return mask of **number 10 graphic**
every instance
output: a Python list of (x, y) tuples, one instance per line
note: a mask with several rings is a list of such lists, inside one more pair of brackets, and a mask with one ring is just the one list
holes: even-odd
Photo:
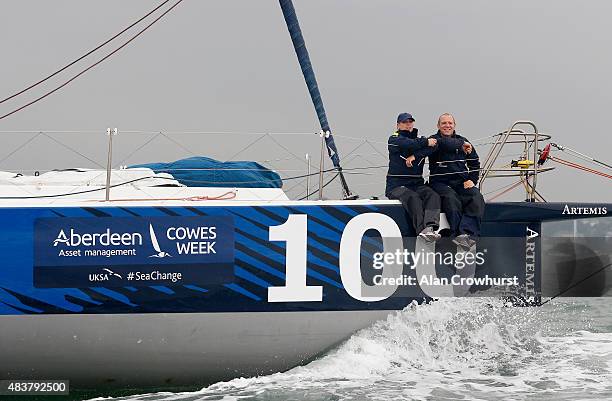
[[(378, 213), (365, 213), (352, 218), (345, 227), (340, 242), (339, 260), (340, 264), (340, 278), (347, 293), (354, 298), (361, 301), (370, 302), (385, 300), (395, 292), (397, 286), (386, 286), (379, 288), (377, 296), (363, 296), (362, 289), (367, 286), (361, 276), (361, 240), (365, 232), (369, 230), (377, 230), (383, 239), (383, 252), (403, 251), (401, 231), (393, 219), (386, 215)], [(286, 274), (285, 285), (278, 287), (268, 287), (268, 302), (319, 302), (323, 300), (323, 286), (306, 284), (306, 276), (308, 217), (304, 214), (291, 214), (283, 225), (270, 227), (270, 241), (285, 241), (287, 245), (285, 268)], [(393, 276), (393, 270), (397, 274), (398, 266), (384, 264), (383, 276)], [(395, 247), (391, 249), (390, 239), (394, 239)], [(399, 271), (401, 275), (401, 265)]]
[[(349, 221), (343, 231), (340, 243), (339, 256), (339, 265), (341, 282), (348, 294), (355, 299), (366, 302), (373, 302), (388, 299), (397, 289), (398, 285), (371, 286), (364, 283), (361, 273), (361, 241), (366, 231), (371, 230), (378, 231), (383, 241), (383, 253), (403, 252), (402, 235), (398, 226), (392, 218), (386, 215), (378, 213), (365, 213), (356, 216)], [(286, 280), (284, 286), (272, 286), (268, 288), (268, 302), (321, 302), (323, 298), (323, 286), (307, 285), (306, 281), (307, 273), (307, 214), (291, 214), (284, 224), (277, 226), (271, 226), (269, 230), (269, 241), (286, 241)], [(385, 263), (382, 273), (383, 277), (399, 277), (402, 273), (403, 265)], [(425, 265), (418, 265), (414, 267), (418, 277), (425, 274), (436, 275), (435, 266)], [(426, 244), (417, 238), (416, 247), (431, 252), (435, 251), (435, 244)], [(436, 288), (436, 294), (428, 294), (432, 296), (453, 295), (452, 288)], [(364, 294), (364, 289), (368, 290), (369, 296)]]

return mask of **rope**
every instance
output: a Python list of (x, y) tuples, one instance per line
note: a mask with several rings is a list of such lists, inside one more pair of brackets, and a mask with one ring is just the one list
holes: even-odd
[(110, 201), (115, 202), (138, 201), (147, 201), (154, 200), (158, 201), (160, 200), (165, 201), (170, 200), (168, 201), (175, 200), (192, 201), (215, 200), (228, 200), (236, 198), (236, 192), (232, 191), (228, 191), (218, 196), (197, 196), (178, 198), (144, 198), (138, 199), (134, 198), (130, 199), (113, 199)]
[(549, 160), (550, 159), (558, 163), (571, 167), (594, 174), (610, 179), (612, 179), (612, 175), (583, 166), (557, 157), (549, 156)]
[(4, 99), (0, 100), (0, 104), (1, 104), (15, 97), (20, 95), (33, 88), (45, 82), (90, 55), (106, 45), (133, 27), (141, 22), (152, 14), (171, 0), (166, 0), (142, 17), (112, 37), (78, 58), (56, 71), (44, 78), (22, 90)]
[(0, 120), (1, 120), (26, 108), (40, 101), (61, 89), (88, 71), (101, 63), (122, 49), (138, 37), (182, 2), (184, 0), (179, 0), (158, 17), (120, 46), (98, 61), (83, 70), (59, 86), (30, 102), (4, 115), (0, 116)]
[[(522, 184), (523, 180), (518, 181), (518, 182), (510, 184), (510, 186), (502, 192), (488, 199), (488, 201), (492, 201), (497, 198), (501, 196), (515, 188), (521, 184)], [(493, 191), (488, 193), (488, 194), (494, 192), (507, 187), (506, 185), (505, 187), (499, 188)]]

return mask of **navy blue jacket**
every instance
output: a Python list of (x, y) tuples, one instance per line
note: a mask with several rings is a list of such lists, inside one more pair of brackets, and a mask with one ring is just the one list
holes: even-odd
[(417, 158), (422, 157), (429, 156), (430, 183), (440, 182), (440, 183), (456, 185), (461, 184), (470, 179), (474, 184), (478, 183), (480, 166), (479, 157), (474, 147), (469, 155), (465, 154), (462, 148), (463, 144), (470, 141), (463, 137), (454, 133), (449, 137), (445, 137), (439, 131), (431, 137), (437, 139), (437, 145), (432, 148), (423, 149), (417, 152)]
[(406, 166), (404, 159), (427, 147), (428, 140), (424, 137), (418, 137), (418, 129), (415, 128), (411, 131), (396, 131), (388, 138), (389, 166), (386, 182), (386, 188), (385, 193), (387, 197), (392, 190), (399, 186), (406, 186), (408, 187), (425, 184), (422, 177), (423, 169), (423, 157), (414, 161), (412, 167)]

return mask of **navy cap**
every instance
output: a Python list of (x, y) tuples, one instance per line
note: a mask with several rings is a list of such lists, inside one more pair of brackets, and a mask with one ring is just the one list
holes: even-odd
[(410, 120), (415, 121), (415, 120), (411, 114), (409, 113), (402, 113), (398, 115), (397, 119), (397, 123), (405, 122)]

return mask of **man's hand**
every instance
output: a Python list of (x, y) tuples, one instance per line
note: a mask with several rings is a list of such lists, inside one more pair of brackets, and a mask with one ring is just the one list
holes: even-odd
[(408, 167), (412, 167), (412, 163), (416, 160), (416, 157), (413, 155), (412, 155), (406, 158), (406, 166)]
[(465, 142), (462, 146), (464, 153), (468, 154), (468, 155), (472, 152), (473, 148), (471, 144), (467, 142)]
[(475, 185), (473, 181), (469, 180), (468, 180), (464, 182), (464, 189), (468, 189), (474, 187)]
[(437, 139), (435, 138), (428, 138), (428, 145), (429, 147), (433, 147), (437, 145)]

